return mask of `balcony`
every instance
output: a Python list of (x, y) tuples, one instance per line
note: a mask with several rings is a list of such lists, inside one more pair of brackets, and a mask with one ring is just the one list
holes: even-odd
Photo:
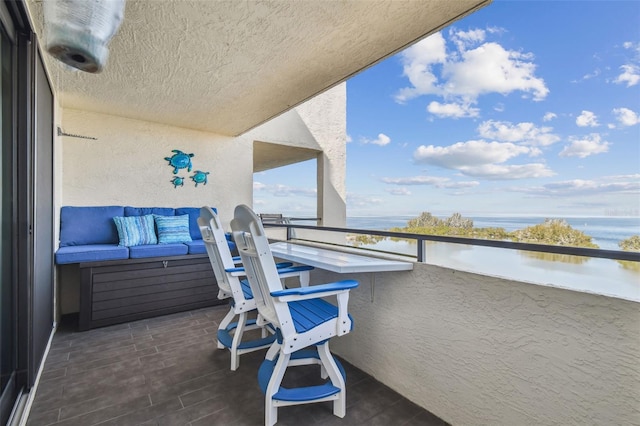
[[(236, 204), (251, 204), (254, 172), (313, 158), (317, 161), (317, 207), (322, 226), (343, 226), (345, 221), (345, 79), (486, 4), (484, 0), (411, 2), (306, 2), (298, 11), (274, 1), (230, 7), (231, 2), (165, 2), (129, 1), (125, 24), (112, 45), (111, 67), (98, 77), (71, 72), (44, 54), (44, 81), (50, 81), (56, 115), (54, 125), (85, 138), (56, 134), (48, 160), (53, 165), (53, 223), (48, 235), (36, 234), (35, 239), (51, 238), (55, 247), (61, 205), (160, 205), (191, 206), (214, 205), (228, 223)], [(494, 268), (484, 272), (417, 262), (413, 271), (351, 275), (362, 284), (351, 296), (350, 307), (356, 326), (354, 332), (332, 343), (334, 351), (349, 368), (347, 419), (336, 419), (325, 405), (282, 409), (280, 424), (334, 424), (577, 425), (639, 424), (640, 396), (640, 313), (636, 300), (531, 283), (528, 278), (504, 277), (505, 247), (496, 249)], [(257, 386), (256, 371), (262, 352), (244, 357), (239, 372), (228, 372), (228, 353), (214, 350), (213, 333), (224, 309), (207, 309), (79, 333), (65, 315), (56, 330), (37, 386), (28, 424), (262, 424), (262, 396)], [(212, 172), (208, 186), (175, 188), (164, 158), (177, 148), (195, 154), (195, 161)], [(45, 323), (48, 327), (63, 311), (64, 283), (57, 274), (52, 295), (42, 296), (56, 314)], [(26, 1), (36, 34), (31, 41), (37, 46), (43, 34), (42, 1)], [(312, 281), (330, 281), (345, 277), (316, 269)]]
[[(636, 357), (640, 351), (640, 337), (637, 332), (640, 316), (637, 301), (464, 271), (416, 261), (413, 271), (342, 275), (315, 269), (311, 282), (325, 282), (346, 278), (359, 279), (360, 287), (351, 293), (349, 305), (356, 324), (352, 334), (332, 340), (332, 349), (348, 366), (347, 418), (338, 420), (327, 406), (303, 406), (283, 410), (279, 424), (499, 424), (506, 425), (633, 424), (638, 421), (640, 370)], [(213, 308), (80, 333), (71, 329), (59, 330), (54, 339), (28, 424), (185, 424), (262, 424), (262, 395), (257, 387), (256, 372), (262, 351), (242, 359), (238, 372), (228, 372), (228, 352), (215, 350), (213, 333), (225, 309)], [(319, 232), (303, 225), (283, 225), (296, 228), (297, 234)], [(275, 228), (270, 233), (284, 233), (284, 228)]]

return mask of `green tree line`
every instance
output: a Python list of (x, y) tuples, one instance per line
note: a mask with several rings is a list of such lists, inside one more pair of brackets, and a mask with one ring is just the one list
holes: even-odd
[[(389, 231), (431, 235), (464, 237), (471, 238), (497, 240), (565, 246), (592, 248), (600, 248), (592, 241), (592, 237), (579, 230), (573, 229), (564, 219), (545, 219), (542, 223), (530, 226), (523, 229), (510, 232), (500, 227), (475, 228), (472, 219), (465, 218), (458, 212), (449, 217), (444, 219), (437, 218), (429, 212), (422, 212), (418, 217), (408, 220), (406, 227), (394, 227)], [(626, 251), (640, 251), (640, 235), (635, 235), (620, 242), (619, 247)], [(358, 235), (351, 238), (357, 244), (373, 244), (385, 238), (377, 236)]]

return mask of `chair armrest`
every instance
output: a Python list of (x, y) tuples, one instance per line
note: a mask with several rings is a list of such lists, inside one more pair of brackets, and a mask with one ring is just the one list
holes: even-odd
[(299, 287), (275, 291), (270, 293), (272, 297), (276, 297), (280, 301), (285, 302), (297, 300), (302, 300), (314, 298), (319, 298), (338, 294), (348, 292), (350, 289), (355, 288), (360, 284), (355, 280), (343, 280), (341, 281), (318, 285), (314, 285), (306, 287)]
[(240, 256), (234, 256), (236, 257), (232, 257), (232, 260), (234, 264), (241, 264), (242, 262), (242, 260)]
[[(229, 268), (225, 269), (225, 272), (229, 273), (233, 276), (242, 276), (246, 275), (244, 267), (236, 267), (234, 268)], [(276, 264), (279, 274), (282, 269), (287, 269), (287, 272), (294, 272), (293, 269), (298, 267), (292, 267), (293, 263), (291, 262), (282, 262)], [(301, 269), (298, 271), (306, 270), (308, 269)], [(312, 267), (307, 267), (312, 269)]]
[(304, 265), (292, 266), (291, 262), (288, 266), (282, 267), (278, 267), (278, 273), (279, 275), (290, 274), (295, 275), (300, 272), (313, 270), (314, 268), (315, 267)]

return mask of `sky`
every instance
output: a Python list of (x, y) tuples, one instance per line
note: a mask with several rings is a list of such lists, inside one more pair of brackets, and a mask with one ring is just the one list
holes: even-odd
[[(443, 216), (458, 212), (468, 216), (495, 215), (578, 216), (640, 216), (640, 1), (495, 1), (490, 5), (347, 80), (347, 216), (417, 215), (424, 211)], [(254, 174), (254, 208), (260, 212), (283, 213), (288, 216), (315, 216), (315, 161), (310, 161)]]

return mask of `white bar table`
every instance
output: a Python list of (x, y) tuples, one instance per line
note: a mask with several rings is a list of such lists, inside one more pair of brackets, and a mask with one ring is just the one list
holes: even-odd
[(402, 261), (383, 259), (332, 250), (324, 248), (296, 244), (284, 242), (278, 242), (269, 245), (274, 257), (338, 273), (371, 273), (371, 298), (372, 302), (374, 298), (375, 272), (408, 271), (413, 269), (413, 263)]

